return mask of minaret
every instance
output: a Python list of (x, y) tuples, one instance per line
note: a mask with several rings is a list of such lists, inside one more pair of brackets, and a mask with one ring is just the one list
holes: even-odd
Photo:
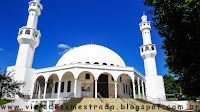
[(166, 99), (165, 95), (165, 91), (163, 77), (158, 75), (157, 74), (156, 62), (155, 59), (157, 55), (156, 46), (155, 44), (152, 44), (150, 32), (151, 28), (151, 22), (149, 21), (147, 21), (147, 16), (145, 15), (141, 16), (142, 22), (139, 24), (141, 32), (142, 32), (143, 44), (140, 48), (140, 52), (143, 59), (144, 59), (145, 77), (146, 80), (144, 81), (146, 82), (145, 85), (147, 100), (152, 100), (152, 98), (158, 99), (156, 98), (164, 99), (164, 100)]
[(20, 45), (17, 58), (16, 65), (17, 66), (21, 67), (25, 67), (32, 68), (32, 64), (35, 50), (35, 48), (39, 45), (40, 41), (41, 34), (39, 30), (37, 30), (38, 17), (41, 15), (41, 11), (43, 8), (41, 4), (40, 5), (40, 0), (34, 0), (30, 2), (29, 3), (29, 10), (28, 8), (29, 15), (27, 23), (27, 25), (19, 29), (18, 38), (17, 37), (18, 42)]
[(151, 28), (151, 22), (149, 21), (147, 21), (147, 17), (148, 16), (144, 15), (141, 17), (142, 21), (139, 25), (142, 33), (143, 40), (143, 44), (140, 48), (140, 51), (141, 55), (144, 60), (145, 72), (145, 76), (150, 76), (157, 75), (157, 71), (156, 66), (155, 57), (157, 56), (156, 45), (154, 44), (152, 44), (150, 32)]
[(30, 2), (29, 3), (29, 8), (28, 10), (29, 14), (28, 18), (27, 25), (19, 29), (18, 37), (17, 39), (19, 44), (20, 44), (18, 52), (17, 60), (16, 61), (16, 65), (7, 68), (8, 71), (13, 71), (14, 73), (14, 80), (18, 81), (22, 81), (25, 82), (24, 88), (23, 86), (21, 90), (21, 91), (23, 94), (32, 96), (33, 92), (34, 78), (34, 73), (35, 69), (33, 67), (32, 69), (32, 64), (34, 56), (35, 49), (39, 44), (41, 35), (39, 30), (37, 30), (38, 17), (41, 15), (41, 11), (43, 8), (41, 4), (40, 5), (40, 0), (34, 0)]

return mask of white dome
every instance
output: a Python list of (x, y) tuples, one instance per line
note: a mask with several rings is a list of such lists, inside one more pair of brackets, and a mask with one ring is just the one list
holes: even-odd
[(97, 45), (91, 44), (89, 45), (85, 45), (75, 48), (71, 50), (66, 53), (61, 57), (56, 65), (57, 66), (67, 65), (73, 63), (87, 63), (94, 64), (96, 62), (100, 64), (98, 65), (104, 65), (106, 63), (108, 65), (112, 65), (117, 66), (126, 67), (125, 63), (119, 55), (113, 51), (105, 47)]

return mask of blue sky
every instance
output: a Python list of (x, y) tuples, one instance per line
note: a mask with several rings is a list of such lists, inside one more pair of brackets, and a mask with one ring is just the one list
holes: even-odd
[[(138, 70), (143, 74), (145, 73), (144, 69), (143, 60), (140, 54), (139, 47), (143, 44), (142, 37), (138, 24), (141, 22), (141, 17), (145, 11), (149, 21), (152, 21), (152, 15), (147, 14), (148, 8), (143, 5), (143, 0), (59, 0), (41, 0), (41, 4), (43, 5), (44, 9), (42, 10), (42, 14), (39, 18), (38, 27), (37, 29), (40, 30), (42, 35), (39, 47), (36, 48), (35, 54), (33, 62), (33, 68), (39, 69), (40, 68), (55, 66), (57, 62), (61, 56), (62, 52), (68, 49), (91, 43), (101, 45), (109, 48), (119, 54), (125, 62), (127, 66), (135, 67)], [(14, 66), (16, 61), (19, 45), (17, 41), (17, 37), (19, 28), (26, 25), (27, 20), (28, 16), (28, 4), (29, 0), (0, 0), (0, 34), (1, 41), (0, 48), (0, 64), (1, 72), (6, 69), (7, 66)], [(164, 60), (165, 57), (164, 52), (161, 48), (162, 42), (163, 39), (159, 36), (156, 29), (152, 26), (151, 34), (152, 38), (152, 43), (157, 45), (157, 50), (158, 54), (156, 60), (157, 64), (158, 74), (161, 75), (167, 73), (167, 68), (164, 68), (165, 61)], [(65, 48), (61, 48), (57, 46), (60, 44), (64, 44), (68, 46)]]

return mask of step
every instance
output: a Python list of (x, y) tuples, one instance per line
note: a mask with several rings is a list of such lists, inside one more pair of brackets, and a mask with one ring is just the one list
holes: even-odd
[[(115, 108), (113, 110), (105, 109), (105, 105), (106, 103), (99, 100), (101, 99), (97, 98), (72, 98), (66, 103), (62, 105), (64, 106), (68, 106), (72, 105), (76, 106), (76, 109), (72, 109), (60, 108), (56, 111), (59, 112), (129, 112), (133, 111), (133, 112), (139, 109), (139, 112), (178, 112), (175, 110), (167, 110), (162, 107), (163, 106), (158, 107), (158, 105), (154, 104), (151, 103), (143, 100), (138, 100), (130, 98), (122, 98), (124, 99), (116, 98), (105, 98), (105, 100), (110, 104), (108, 105)], [(85, 108), (86, 105), (87, 109), (83, 109)], [(90, 103), (92, 107), (90, 108)], [(79, 107), (77, 106), (81, 106), (81, 108)], [(95, 106), (97, 107), (94, 107)], [(102, 108), (99, 108), (100, 107)]]

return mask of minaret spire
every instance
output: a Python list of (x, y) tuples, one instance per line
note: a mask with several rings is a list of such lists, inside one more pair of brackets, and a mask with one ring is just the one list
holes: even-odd
[(155, 57), (157, 56), (156, 45), (154, 44), (152, 44), (150, 32), (151, 28), (151, 22), (149, 21), (147, 21), (147, 16), (145, 15), (144, 14), (141, 18), (142, 22), (139, 24), (141, 32), (142, 32), (143, 41), (143, 45), (140, 47), (141, 51), (141, 55), (144, 60), (145, 70), (145, 74), (146, 76), (151, 75), (157, 75), (157, 71), (156, 66)]
[(16, 65), (16, 66), (29, 67), (30, 67), (31, 69), (33, 60), (35, 49), (39, 44), (41, 35), (41, 34), (39, 30), (37, 30), (38, 17), (41, 15), (41, 11), (43, 8), (41, 4), (40, 5), (40, 0), (34, 0), (30, 2), (29, 3), (29, 8), (28, 10), (29, 14), (27, 22), (27, 25), (19, 29), (18, 38), (17, 37), (18, 42), (20, 45), (17, 58)]
[(149, 21), (147, 21), (147, 17), (144, 13), (143, 16), (141, 18), (142, 22), (139, 24), (141, 32), (142, 32), (143, 44), (140, 48), (140, 52), (142, 57), (144, 60), (145, 75), (146, 83), (145, 85), (146, 89), (147, 100), (151, 100), (147, 98), (149, 97), (152, 98), (160, 98), (165, 100), (165, 93), (164, 84), (162, 76), (158, 76), (157, 73), (156, 63), (155, 59), (157, 55), (156, 46), (155, 44), (152, 44), (150, 32), (151, 28), (151, 22)]

